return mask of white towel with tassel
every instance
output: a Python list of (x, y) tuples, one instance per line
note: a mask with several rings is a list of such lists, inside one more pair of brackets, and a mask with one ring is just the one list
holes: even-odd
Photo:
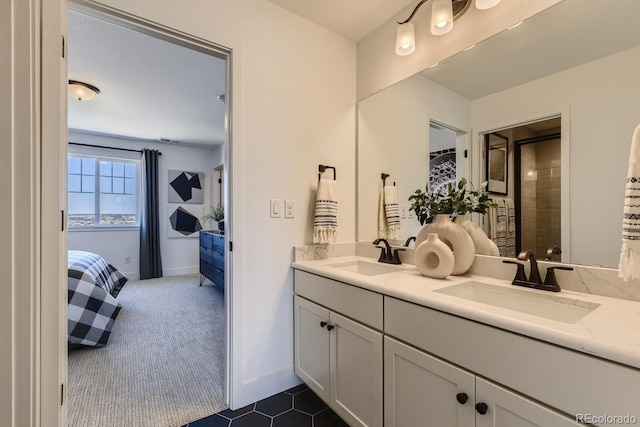
[(400, 227), (400, 220), (398, 198), (396, 186), (386, 185), (384, 188), (384, 207), (388, 229), (389, 230), (388, 239), (394, 240), (398, 240), (401, 238)]
[(337, 198), (336, 181), (322, 178), (318, 184), (314, 221), (313, 243), (318, 244), (335, 243), (337, 235)]
[(622, 246), (619, 265), (619, 277), (626, 281), (640, 278), (640, 124), (635, 129), (632, 140), (629, 158), (629, 162), (627, 180), (625, 187), (625, 195), (623, 217), (622, 242)]
[(379, 199), (378, 222), (378, 238), (387, 239), (389, 238), (389, 231), (385, 209), (384, 189), (380, 186), (379, 193)]

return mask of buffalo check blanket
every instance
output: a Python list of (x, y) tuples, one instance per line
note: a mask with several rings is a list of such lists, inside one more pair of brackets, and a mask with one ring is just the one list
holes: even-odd
[(106, 345), (115, 320), (122, 307), (115, 298), (128, 279), (114, 267), (107, 263), (105, 259), (94, 253), (69, 250), (68, 255), (68, 342), (74, 344), (101, 347)]

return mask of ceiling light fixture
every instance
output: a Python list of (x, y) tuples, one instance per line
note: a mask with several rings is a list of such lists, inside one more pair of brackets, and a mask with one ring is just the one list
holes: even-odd
[(92, 85), (74, 80), (68, 80), (68, 92), (70, 96), (80, 101), (89, 100), (93, 98), (101, 91), (96, 87)]
[[(432, 0), (431, 28), (431, 33), (435, 35), (443, 35), (451, 31), (454, 26), (454, 21), (465, 13), (468, 9), (472, 1), (475, 1), (476, 7), (481, 10), (485, 10), (495, 6), (502, 0)], [(406, 20), (398, 23), (396, 42), (396, 55), (403, 56), (409, 55), (415, 51), (415, 32), (414, 25), (410, 22), (414, 17), (419, 8), (429, 0), (420, 0), (420, 1)]]

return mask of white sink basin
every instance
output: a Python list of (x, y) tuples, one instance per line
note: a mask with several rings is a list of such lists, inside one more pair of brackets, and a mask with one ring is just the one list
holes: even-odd
[(513, 288), (508, 288), (475, 281), (470, 281), (446, 287), (435, 291), (439, 293), (494, 306), (553, 320), (571, 324), (578, 321), (597, 308), (600, 304), (580, 300), (545, 291), (530, 291)]
[(360, 274), (370, 276), (403, 271), (406, 269), (395, 265), (373, 262), (358, 260), (351, 261), (327, 265), (330, 267), (337, 268), (346, 271), (354, 272)]

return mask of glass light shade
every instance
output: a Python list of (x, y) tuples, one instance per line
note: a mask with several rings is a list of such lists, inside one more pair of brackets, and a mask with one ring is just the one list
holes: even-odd
[(502, 0), (476, 0), (475, 4), (477, 9), (484, 10), (492, 8), (499, 4)]
[(71, 97), (75, 98), (80, 101), (89, 100), (95, 97), (99, 92), (97, 88), (88, 84), (71, 80), (70, 79), (68, 87), (68, 92)]
[(431, 28), (432, 35), (442, 35), (448, 33), (453, 27), (453, 17), (452, 0), (434, 0), (432, 5)]
[(410, 22), (399, 25), (397, 30), (396, 49), (396, 54), (400, 56), (406, 56), (412, 54), (415, 50), (415, 38), (414, 25)]

